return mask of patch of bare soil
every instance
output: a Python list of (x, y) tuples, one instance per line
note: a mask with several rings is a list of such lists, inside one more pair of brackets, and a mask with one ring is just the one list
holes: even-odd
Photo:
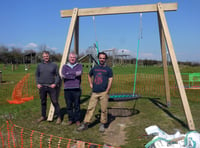
[(114, 146), (118, 146), (126, 144), (126, 133), (125, 128), (131, 124), (130, 117), (130, 111), (122, 107), (123, 106), (123, 102), (122, 105), (120, 102), (116, 104), (117, 108), (115, 108), (115, 107), (108, 110), (109, 114), (110, 115), (115, 118), (114, 119), (113, 122), (112, 120), (107, 129), (105, 130), (103, 138), (104, 139), (104, 143), (110, 145)]

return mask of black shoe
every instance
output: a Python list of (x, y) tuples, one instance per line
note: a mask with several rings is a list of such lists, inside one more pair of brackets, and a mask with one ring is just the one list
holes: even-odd
[(88, 124), (87, 123), (83, 123), (82, 125), (77, 128), (77, 131), (81, 131), (89, 129), (88, 128)]

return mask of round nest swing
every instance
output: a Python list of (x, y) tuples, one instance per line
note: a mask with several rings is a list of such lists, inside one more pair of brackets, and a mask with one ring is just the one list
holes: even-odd
[(126, 101), (135, 100), (141, 97), (140, 95), (136, 94), (111, 94), (113, 95), (109, 95), (109, 101)]

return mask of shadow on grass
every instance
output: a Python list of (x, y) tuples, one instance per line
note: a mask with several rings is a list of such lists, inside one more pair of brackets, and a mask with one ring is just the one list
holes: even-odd
[[(68, 110), (64, 107), (65, 108), (61, 108), (60, 113), (61, 111), (61, 119), (64, 120), (64, 116), (68, 114), (67, 111)], [(81, 109), (80, 113), (81, 111), (80, 120), (82, 122), (86, 113), (86, 109)]]
[[(88, 127), (91, 128), (95, 126), (100, 123), (100, 118), (101, 114), (99, 113), (100, 114), (96, 114), (95, 117), (96, 119), (91, 123), (90, 123)], [(108, 128), (111, 122), (115, 120), (116, 117), (111, 115), (111, 114), (108, 113), (108, 121), (105, 125), (105, 128)]]
[[(135, 110), (136, 101), (133, 107), (134, 108), (127, 108), (113, 107), (109, 107), (108, 110), (108, 121), (105, 125), (105, 128), (108, 128), (111, 123), (117, 118), (115, 117), (129, 117), (140, 113), (140, 111), (136, 109)], [(88, 126), (91, 127), (92, 127), (99, 123), (100, 123), (101, 110), (99, 110), (99, 114), (96, 114), (95, 117), (96, 118), (95, 121), (94, 121)]]
[(89, 100), (90, 99), (90, 95), (82, 95), (80, 103), (81, 104)]
[(161, 99), (159, 98), (145, 98), (148, 99), (150, 101), (159, 108), (165, 112), (168, 116), (172, 118), (178, 122), (184, 127), (188, 129), (189, 129), (188, 125), (186, 124), (182, 121), (176, 117), (167, 109), (167, 105), (159, 101)]
[(65, 115), (67, 114), (67, 109), (65, 107), (60, 109), (61, 119), (63, 120)]
[[(64, 107), (60, 109), (61, 115), (61, 119), (63, 120), (65, 115), (67, 115), (67, 111), (66, 107)], [(80, 101), (80, 105), (81, 104), (87, 101), (90, 97), (89, 95), (83, 95)], [(81, 121), (83, 121), (85, 113), (86, 113), (86, 110), (85, 109), (81, 109)]]
[(83, 121), (87, 110), (85, 109), (81, 109), (80, 120), (82, 123)]
[[(138, 114), (139, 114), (139, 110), (135, 109), (136, 104), (136, 100), (133, 107), (134, 108), (122, 108), (118, 107), (118, 108), (113, 107), (108, 108), (108, 121), (106, 125), (105, 126), (107, 129), (113, 120), (114, 121), (116, 117), (127, 117), (132, 116)], [(89, 124), (89, 128), (91, 128), (95, 126), (100, 123), (101, 110), (99, 110), (99, 113), (95, 115), (95, 120), (93, 122)], [(88, 101), (90, 99), (90, 95), (83, 95), (81, 99), (80, 105), (81, 104)], [(86, 109), (81, 109), (81, 122), (83, 122), (85, 115), (87, 111)], [(64, 116), (66, 114), (67, 114), (66, 108), (62, 108), (61, 110), (62, 120)]]

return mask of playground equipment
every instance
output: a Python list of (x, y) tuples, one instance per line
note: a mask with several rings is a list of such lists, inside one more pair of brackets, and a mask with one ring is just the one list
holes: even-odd
[(136, 59), (135, 68), (134, 81), (133, 90), (132, 94), (113, 94), (109, 96), (110, 101), (125, 101), (133, 99), (138, 99), (140, 96), (139, 95), (135, 93), (136, 87), (137, 73), (138, 61), (139, 49), (140, 45), (140, 41), (142, 38), (142, 13), (140, 13), (140, 30), (138, 38), (137, 51)]
[[(93, 22), (94, 26), (95, 36), (96, 41), (95, 45), (97, 52), (97, 56), (99, 52), (99, 46), (97, 38), (96, 27), (95, 20), (95, 16), (93, 16)], [(97, 59), (98, 65), (99, 63), (99, 59)]]
[[(188, 102), (185, 90), (182, 79), (177, 61), (172, 42), (167, 23), (164, 12), (167, 11), (173, 11), (177, 10), (177, 3), (167, 3), (165, 4), (160, 3), (156, 4), (143, 5), (129, 6), (113, 7), (95, 8), (81, 9), (75, 8), (72, 10), (65, 10), (61, 11), (61, 17), (71, 17), (71, 20), (68, 33), (64, 50), (63, 55), (60, 66), (59, 72), (61, 73), (62, 66), (65, 64), (69, 51), (72, 40), (73, 34), (74, 36), (74, 49), (77, 55), (79, 52), (79, 48), (78, 44), (79, 38), (79, 17), (82, 16), (109, 15), (107, 14), (121, 14), (138, 13), (157, 12), (158, 18), (160, 37), (161, 50), (163, 66), (164, 74), (165, 85), (166, 99), (167, 104), (169, 107), (171, 103), (170, 98), (170, 93), (168, 75), (167, 59), (166, 52), (166, 47), (167, 45), (168, 52), (171, 59), (172, 64), (175, 75), (176, 80), (181, 98), (186, 117), (188, 124), (190, 130), (195, 130), (195, 128), (190, 108)], [(53, 119), (48, 119), (51, 120)]]
[(194, 84), (197, 83), (195, 82), (200, 83), (200, 73), (189, 73), (189, 89), (200, 89), (200, 85), (198, 84), (199, 85)]
[(184, 85), (185, 85), (185, 89), (191, 89), (189, 90), (196, 89), (200, 89), (200, 73), (182, 73)]

